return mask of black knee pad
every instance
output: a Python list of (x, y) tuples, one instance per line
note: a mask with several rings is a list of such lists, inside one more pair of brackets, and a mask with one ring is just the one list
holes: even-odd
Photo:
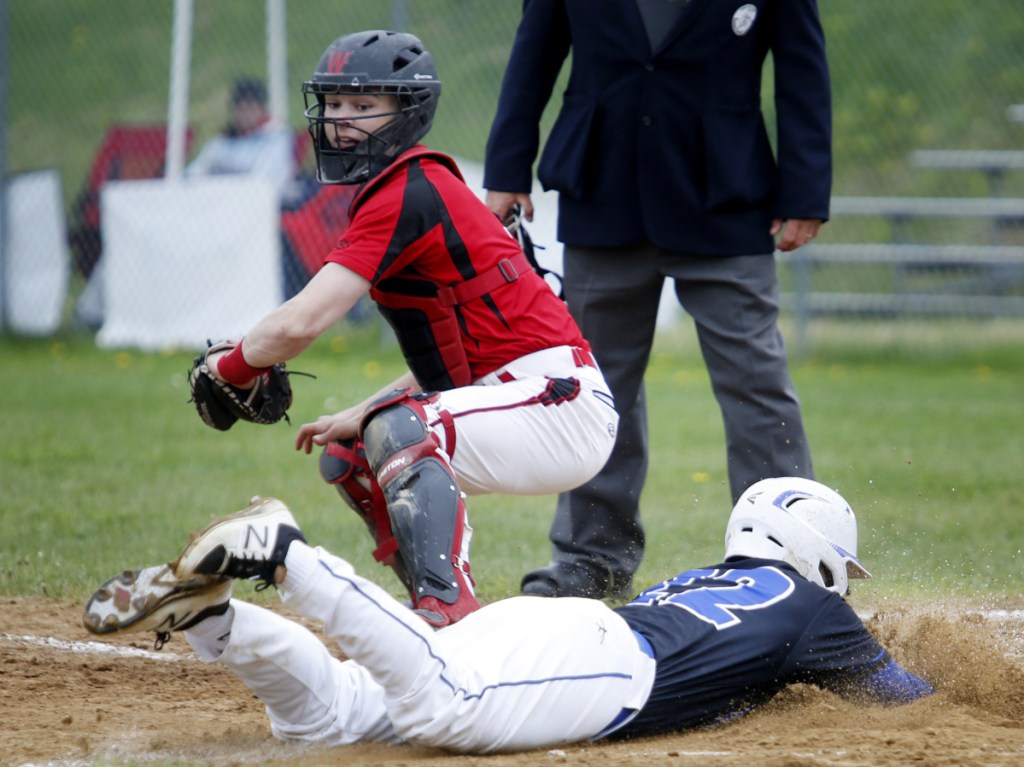
[(379, 412), (368, 416), (362, 434), (368, 461), (376, 476), (385, 499), (392, 532), (397, 542), (412, 580), (416, 601), (428, 595), (452, 605), (459, 597), (460, 583), (455, 570), (465, 524), (465, 509), (455, 477), (425, 421), (425, 412), (417, 401), (406, 399), (385, 403)]
[(369, 465), (379, 477), (390, 459), (398, 453), (420, 446), (414, 453), (431, 452), (437, 447), (428, 429), (421, 409), (406, 401), (387, 406), (372, 416), (363, 428), (363, 440)]
[(464, 523), (461, 496), (449, 468), (439, 457), (431, 456), (417, 461), (396, 473), (384, 489), (392, 530), (412, 577), (417, 599), (427, 596), (433, 596), (450, 603), (458, 597), (459, 586), (454, 569), (454, 558), (458, 556), (456, 540)]

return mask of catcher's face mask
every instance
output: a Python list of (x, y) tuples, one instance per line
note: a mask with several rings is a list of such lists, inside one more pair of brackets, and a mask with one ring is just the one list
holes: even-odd
[(377, 133), (402, 113), (397, 97), (391, 94), (360, 90), (352, 92), (340, 92), (324, 96), (323, 119), (327, 127), (328, 138), (334, 146), (340, 149), (351, 148)]
[[(375, 30), (343, 36), (334, 41), (324, 53), (311, 79), (302, 84), (306, 107), (305, 114), (317, 159), (317, 176), (321, 183), (350, 184), (364, 183), (377, 175), (399, 154), (417, 143), (430, 129), (441, 89), (432, 58), (417, 37), (409, 34)], [(367, 138), (354, 145), (344, 145), (334, 141), (340, 122), (328, 114), (328, 99), (332, 96), (354, 97), (360, 95), (387, 96), (398, 102), (390, 122), (376, 130), (363, 130)], [(360, 127), (355, 120), (345, 120), (354, 127)]]

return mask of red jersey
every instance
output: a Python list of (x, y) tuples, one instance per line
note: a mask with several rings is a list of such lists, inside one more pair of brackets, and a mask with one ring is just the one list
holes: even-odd
[[(407, 345), (423, 346), (422, 329), (394, 319), (394, 313), (384, 310), (392, 295), (427, 297), (499, 269), (516, 258), (522, 264), (522, 250), (487, 206), (466, 186), (452, 158), (417, 145), (402, 155), (362, 189), (353, 202), (350, 228), (324, 261), (342, 264), (371, 282), (371, 295), (395, 330), (414, 375), (425, 385)], [(567, 345), (590, 349), (564, 303), (532, 269), (521, 268), (512, 281), (504, 281), (481, 295), (450, 307), (457, 321), (457, 334), (469, 368), (470, 380), (476, 380), (522, 356), (556, 346)], [(431, 338), (429, 344), (432, 348), (446, 339)]]

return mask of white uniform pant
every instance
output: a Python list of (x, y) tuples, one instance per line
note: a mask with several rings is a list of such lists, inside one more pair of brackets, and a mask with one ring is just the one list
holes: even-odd
[(185, 635), (199, 655), (229, 668), (264, 702), (275, 735), (336, 745), (366, 740), (400, 740), (472, 753), (529, 749), (599, 737), (644, 705), (653, 683), (655, 665), (623, 619), (598, 600), (516, 597), (488, 605), (452, 626), (435, 631), (379, 587), (355, 574), (349, 562), (295, 541), (286, 560), (288, 575), (280, 590), (285, 602), (304, 616), (322, 622), (324, 631), (350, 660), (338, 661), (312, 632), (270, 610), (235, 600), (223, 620), (230, 623), (229, 633), (210, 618)]
[[(574, 488), (590, 479), (604, 466), (614, 446), (618, 419), (604, 376), (596, 366), (579, 364), (571, 346), (561, 346), (526, 355), (471, 385), (441, 392), (437, 400), (426, 406), (429, 424), (442, 449), (451, 457), (451, 468), (464, 494), (503, 493), (524, 495), (557, 493)], [(571, 378), (580, 382), (579, 395), (559, 402), (543, 396), (553, 378)]]

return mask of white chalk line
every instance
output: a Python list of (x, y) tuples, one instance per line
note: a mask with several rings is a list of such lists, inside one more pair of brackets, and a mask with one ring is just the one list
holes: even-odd
[[(967, 610), (963, 611), (962, 615), (979, 615), (986, 619), (996, 623), (1015, 622), (1024, 623), (1024, 609), (1007, 610), (1003, 609), (995, 609), (991, 610)], [(868, 611), (858, 612), (858, 616), (865, 621), (875, 617), (881, 611), (873, 610)]]
[(188, 654), (159, 652), (132, 647), (127, 647), (92, 641), (73, 641), (61, 640), (53, 637), (26, 635), (14, 635), (4, 632), (0, 636), (7, 643), (43, 647), (90, 655), (108, 655), (122, 657), (134, 657), (173, 662), (192, 657)]
[[(0, 636), (4, 642), (15, 644), (44, 647), (89, 655), (103, 655), (140, 658), (169, 662), (175, 662), (196, 657), (189, 653), (160, 652), (109, 644), (97, 641), (69, 641), (46, 636), (24, 635), (16, 635), (4, 632)], [(995, 623), (1024, 623), (1024, 610), (1011, 610), (998, 609), (994, 610), (972, 612), (971, 614), (978, 614)], [(863, 621), (875, 616), (873, 612), (860, 614)], [(1010, 651), (1012, 655), (1019, 655), (1020, 651), (1014, 652)]]

